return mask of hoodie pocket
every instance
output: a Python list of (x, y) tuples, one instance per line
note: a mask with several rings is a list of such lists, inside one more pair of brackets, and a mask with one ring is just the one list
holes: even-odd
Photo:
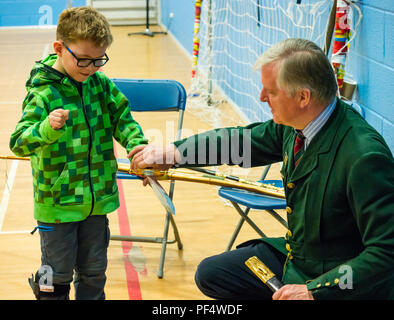
[(52, 193), (54, 204), (67, 205), (79, 204), (83, 202), (83, 179), (78, 180), (74, 178), (73, 180), (70, 175), (70, 171), (68, 163), (66, 163), (60, 175), (50, 189)]

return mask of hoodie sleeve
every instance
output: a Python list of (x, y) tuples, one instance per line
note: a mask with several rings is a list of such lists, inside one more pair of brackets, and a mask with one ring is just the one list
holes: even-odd
[(126, 149), (128, 153), (134, 148), (139, 145), (148, 143), (148, 141), (145, 137), (140, 126), (133, 118), (130, 111), (130, 105), (128, 100), (124, 94), (120, 92), (120, 91), (110, 79), (107, 79), (108, 101), (108, 107), (111, 112), (112, 122), (114, 126), (114, 138)]
[(63, 134), (65, 132), (66, 126), (58, 130), (53, 130), (49, 123), (48, 114), (45, 101), (38, 93), (29, 93), (24, 100), (22, 108), (23, 112), (22, 116), (17, 125), (15, 131), (11, 134), (10, 143), (10, 148), (13, 153), (18, 156), (30, 156), (38, 152), (39, 149), (49, 144), (56, 142)]

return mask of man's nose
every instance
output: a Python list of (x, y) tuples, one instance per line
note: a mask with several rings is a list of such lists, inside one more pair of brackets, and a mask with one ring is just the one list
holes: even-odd
[(260, 95), (260, 101), (263, 102), (267, 102), (268, 100), (267, 96), (264, 91), (264, 89), (262, 89)]

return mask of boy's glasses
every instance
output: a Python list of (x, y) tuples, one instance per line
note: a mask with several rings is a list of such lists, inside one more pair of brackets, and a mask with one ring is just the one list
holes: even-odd
[(105, 54), (105, 58), (92, 59), (86, 58), (78, 58), (68, 47), (63, 41), (62, 43), (64, 46), (71, 54), (77, 61), (77, 66), (82, 67), (88, 67), (92, 62), (95, 67), (101, 67), (105, 65), (109, 60), (109, 59), (106, 53)]

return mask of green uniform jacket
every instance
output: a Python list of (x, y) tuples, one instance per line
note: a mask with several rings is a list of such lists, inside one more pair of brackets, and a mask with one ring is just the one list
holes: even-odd
[[(228, 156), (235, 153), (230, 148), (238, 144), (241, 159), (246, 146), (235, 142), (242, 141), (244, 136), (250, 137), (251, 157), (249, 165), (258, 166), (283, 161), (281, 172), (285, 188), (287, 205), (287, 217), (289, 230), (284, 238), (267, 238), (263, 240), (286, 254), (288, 258), (284, 267), (283, 283), (306, 284), (316, 299), (394, 299), (394, 162), (393, 157), (383, 138), (355, 111), (339, 99), (337, 105), (330, 118), (324, 126), (311, 141), (296, 169), (294, 171), (293, 151), (296, 132), (290, 127), (275, 124), (272, 120), (262, 123), (255, 123), (245, 127), (230, 128), (215, 130), (176, 142), (176, 145), (190, 165), (217, 164), (223, 163), (234, 164)], [(216, 148), (209, 147), (208, 141), (213, 139), (218, 142)], [(224, 149), (228, 153), (224, 162), (222, 156)]]
[[(57, 56), (52, 54), (42, 61), (36, 63), (26, 84), (28, 93), (23, 103), (23, 113), (10, 140), (10, 148), (18, 156), (30, 157), (33, 177), (34, 197), (34, 216), (39, 222), (58, 223), (80, 221), (92, 214), (105, 214), (115, 210), (119, 207), (118, 190), (116, 180), (117, 164), (114, 154), (113, 137), (130, 152), (137, 145), (147, 143), (139, 126), (132, 118), (128, 100), (103, 73), (97, 72), (81, 84), (79, 93), (77, 82), (52, 68)], [(58, 108), (69, 110), (69, 118), (63, 128), (55, 130), (49, 125), (48, 114)]]

